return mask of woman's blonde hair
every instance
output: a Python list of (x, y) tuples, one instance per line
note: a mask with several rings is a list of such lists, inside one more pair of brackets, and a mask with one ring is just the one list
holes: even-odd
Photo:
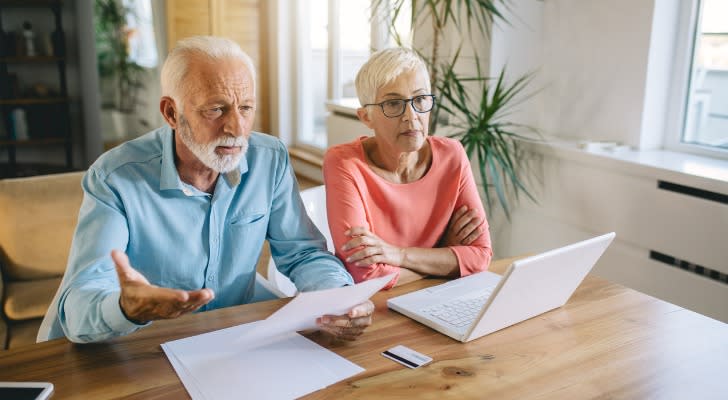
[(362, 105), (374, 103), (376, 98), (376, 93), (378, 89), (392, 82), (404, 72), (422, 70), (425, 74), (427, 78), (427, 91), (431, 91), (429, 74), (425, 63), (422, 59), (415, 51), (405, 48), (398, 47), (381, 50), (372, 54), (368, 61), (363, 65), (357, 74), (355, 82), (358, 99)]

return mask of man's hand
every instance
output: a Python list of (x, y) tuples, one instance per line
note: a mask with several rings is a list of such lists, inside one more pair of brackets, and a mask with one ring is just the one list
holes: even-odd
[(213, 291), (207, 288), (191, 291), (164, 288), (153, 285), (140, 273), (130, 266), (128, 257), (125, 253), (113, 249), (111, 256), (115, 264), (121, 288), (120, 306), (127, 319), (138, 324), (142, 324), (154, 320), (175, 318), (198, 309), (213, 299), (214, 295)]
[(359, 247), (359, 250), (347, 257), (346, 261), (352, 263), (357, 266), (365, 267), (377, 263), (383, 263), (395, 266), (402, 266), (404, 263), (404, 253), (403, 249), (392, 245), (386, 242), (364, 227), (353, 227), (344, 233), (351, 238), (342, 248), (342, 252)]
[(483, 218), (478, 218), (476, 209), (468, 210), (467, 206), (463, 205), (453, 213), (449, 222), (445, 234), (441, 240), (441, 244), (444, 246), (468, 245), (474, 241), (483, 234)]
[(354, 307), (345, 315), (335, 316), (329, 315), (325, 315), (317, 319), (317, 324), (321, 330), (330, 334), (336, 338), (350, 341), (354, 340), (363, 333), (366, 328), (372, 324), (372, 315), (375, 308), (373, 303), (368, 300)]

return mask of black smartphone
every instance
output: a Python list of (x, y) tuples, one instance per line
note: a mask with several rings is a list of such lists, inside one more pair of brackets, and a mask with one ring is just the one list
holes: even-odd
[(53, 392), (54, 388), (52, 383), (44, 382), (0, 382), (0, 399), (15, 400), (45, 400), (50, 398)]

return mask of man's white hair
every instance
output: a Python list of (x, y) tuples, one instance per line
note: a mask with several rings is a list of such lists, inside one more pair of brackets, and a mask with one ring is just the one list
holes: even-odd
[(161, 83), (162, 95), (171, 97), (180, 109), (182, 105), (180, 100), (185, 91), (184, 83), (191, 60), (197, 57), (206, 58), (210, 61), (215, 61), (233, 58), (242, 60), (251, 74), (254, 88), (256, 73), (252, 59), (242, 50), (238, 44), (227, 38), (211, 36), (194, 36), (180, 40), (168, 55), (161, 70)]
[(362, 105), (374, 103), (376, 99), (376, 93), (378, 89), (392, 82), (404, 72), (415, 71), (420, 69), (425, 73), (427, 84), (426, 90), (430, 93), (430, 79), (426, 64), (422, 59), (415, 51), (405, 48), (397, 47), (381, 50), (372, 54), (368, 61), (363, 65), (357, 74), (355, 82), (358, 99)]

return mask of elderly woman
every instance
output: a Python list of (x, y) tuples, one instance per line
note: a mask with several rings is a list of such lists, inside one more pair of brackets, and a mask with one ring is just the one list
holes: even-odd
[(427, 276), (458, 277), (478, 272), (488, 268), (492, 254), (488, 225), (466, 153), (458, 140), (428, 135), (430, 112), (435, 104), (435, 97), (431, 94), (429, 74), (423, 60), (410, 49), (392, 48), (375, 53), (359, 71), (355, 83), (361, 107), (357, 111), (359, 119), (374, 132), (374, 137), (361, 137), (352, 142), (329, 148), (324, 159), (324, 178), (327, 191), (328, 220), (337, 255), (357, 282), (395, 273), (395, 277), (386, 289)]

